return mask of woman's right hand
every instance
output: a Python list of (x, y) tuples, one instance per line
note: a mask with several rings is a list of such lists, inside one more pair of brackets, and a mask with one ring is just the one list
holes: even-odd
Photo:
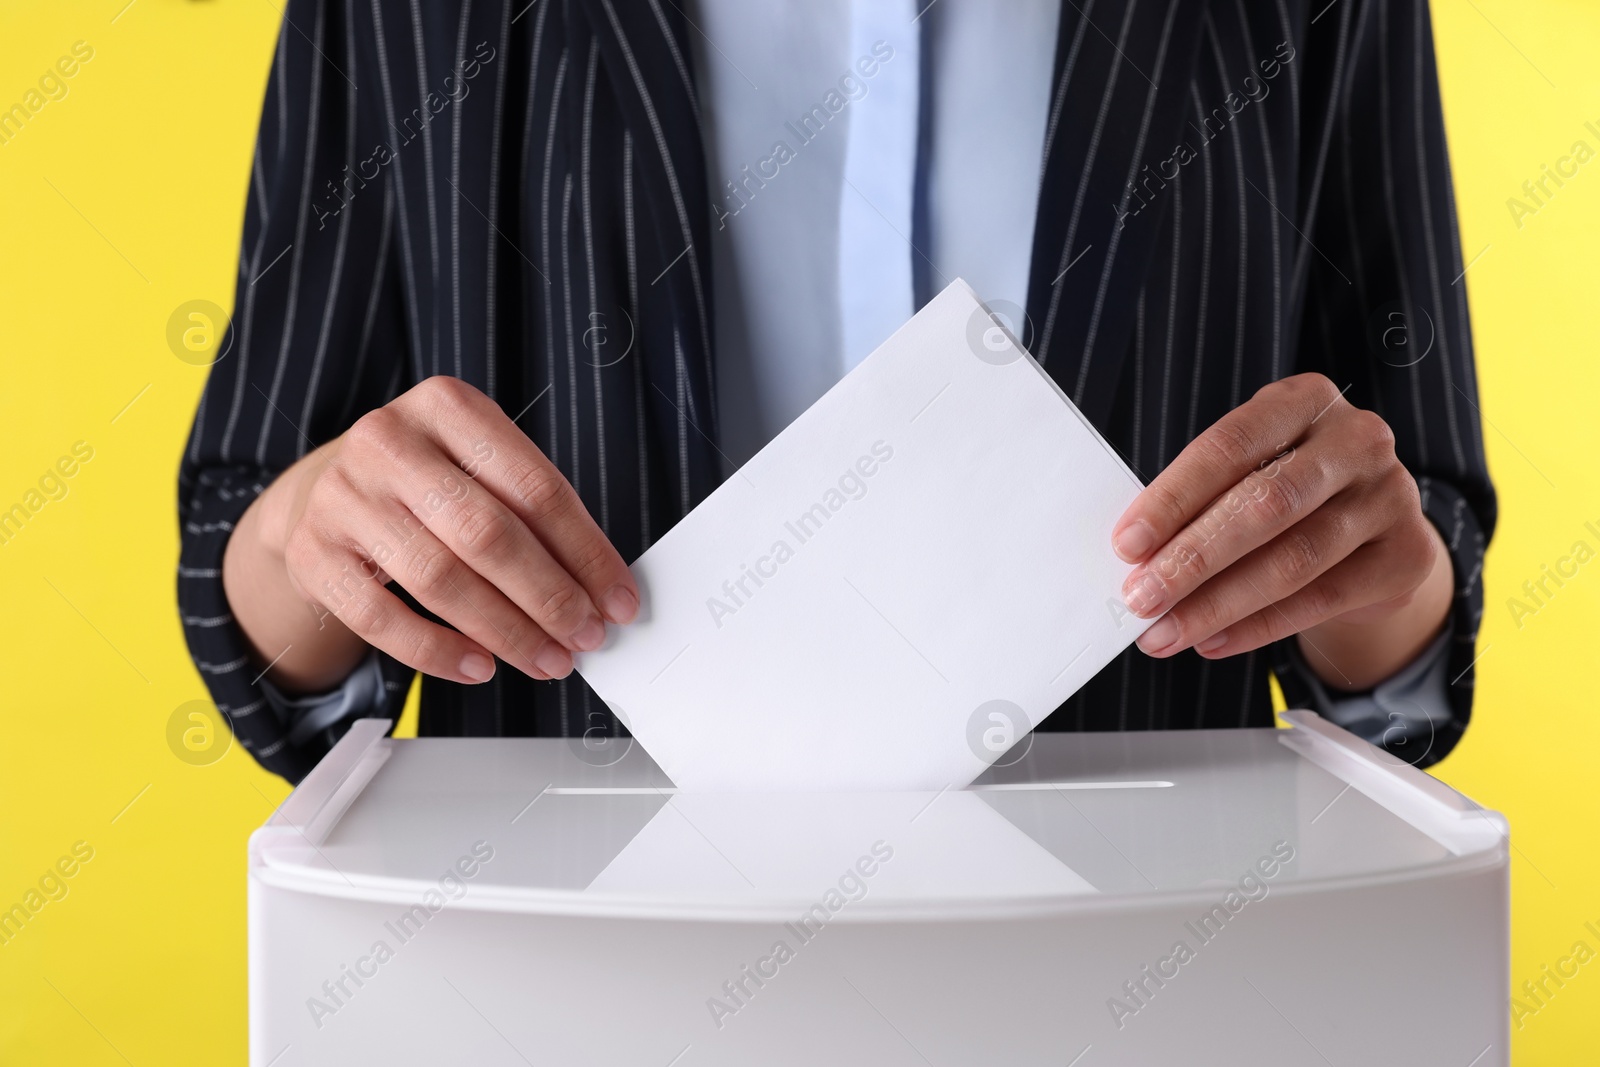
[[(565, 478), (491, 398), (457, 378), (433, 377), (357, 421), (345, 434), (301, 459), (268, 487), (243, 515), (227, 545), (222, 578), (235, 617), (281, 689), (311, 693), (337, 685), (359, 662), (369, 644), (429, 676), (477, 684), (493, 676), (495, 655), (537, 680), (564, 677), (572, 669), (572, 651), (596, 649), (605, 638), (604, 622), (629, 623), (639, 611), (638, 591), (631, 574)], [(392, 579), (449, 627), (422, 618), (386, 587)]]

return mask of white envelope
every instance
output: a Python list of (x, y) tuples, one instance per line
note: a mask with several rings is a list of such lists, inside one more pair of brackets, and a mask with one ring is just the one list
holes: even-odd
[(950, 285), (633, 564), (643, 603), (638, 621), (611, 630), (603, 648), (576, 656), (576, 667), (677, 785), (685, 791), (937, 790), (967, 785), (1149, 626), (1124, 608), (1119, 587), (1129, 569), (1111, 550), (1111, 529), (1142, 485), (1041, 369), (992, 318), (964, 281)]

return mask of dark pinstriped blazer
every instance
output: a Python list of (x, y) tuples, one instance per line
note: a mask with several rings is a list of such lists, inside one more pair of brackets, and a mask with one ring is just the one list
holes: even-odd
[[(297, 781), (336, 737), (337, 728), (293, 744), (261, 688), (221, 588), (220, 563), (231, 525), (278, 471), (426, 376), (450, 373), (485, 389), (562, 469), (625, 558), (633, 559), (718, 482), (708, 249), (710, 207), (686, 17), (671, 0), (290, 0), (269, 82), (250, 183), (231, 339), (206, 388), (179, 473), (183, 536), (177, 593), (194, 660), (241, 742), (268, 768)], [(1496, 507), (1484, 460), (1463, 273), (1425, 0), (1262, 0), (1085, 0), (1062, 7), (1024, 339), (1050, 374), (1147, 480), (1199, 432), (1267, 381), (1318, 370), (1387, 419), (1453, 556), (1457, 590), (1450, 671), (1453, 720), (1428, 740), (1429, 761), (1449, 751), (1470, 716), (1473, 646), (1481, 613), (1480, 568)], [(1129, 650), (1047, 720), (1042, 728), (1084, 730), (1266, 725), (1270, 718), (1268, 674), (1283, 647), (1212, 663), (1190, 653), (1159, 662)], [(482, 688), (424, 679), (420, 730), (427, 735), (569, 735), (612, 718), (579, 678), (538, 684), (507, 668)], [(622, 312), (637, 326), (631, 358), (603, 367), (588, 359), (583, 331)], [(412, 672), (384, 658), (387, 715), (397, 713)], [(1308, 700), (1292, 672), (1278, 670), (1291, 702)], [(1006, 78), (1002, 62), (971, 77)]]

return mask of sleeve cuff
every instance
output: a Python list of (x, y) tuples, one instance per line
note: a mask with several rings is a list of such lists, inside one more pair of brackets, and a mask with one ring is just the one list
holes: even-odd
[(1454, 714), (1449, 694), (1448, 669), (1455, 627), (1451, 621), (1427, 648), (1401, 670), (1367, 692), (1341, 693), (1329, 689), (1310, 667), (1293, 641), (1285, 642), (1286, 661), (1300, 692), (1309, 696), (1309, 702), (1322, 717), (1413, 765), (1424, 767), (1443, 756), (1437, 739), (1454, 735)]
[(323, 742), (331, 746), (351, 719), (377, 715), (384, 706), (386, 694), (385, 681), (377, 652), (370, 653), (341, 685), (326, 693), (289, 697), (264, 676), (260, 682), (265, 699), (285, 728), (289, 746), (301, 749), (321, 734)]

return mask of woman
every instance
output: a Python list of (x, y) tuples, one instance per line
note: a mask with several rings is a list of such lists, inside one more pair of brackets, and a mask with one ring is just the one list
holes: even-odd
[(464, 0), (423, 6), (387, 0), (292, 0), (269, 82), (249, 193), (232, 339), (208, 381), (179, 477), (184, 536), (178, 595), (195, 661), (242, 743), (268, 768), (296, 782), (357, 715), (396, 715), (415, 670), (424, 673), (420, 732), (459, 735), (616, 733), (616, 720), (571, 671), (571, 656), (635, 616), (638, 594), (624, 566), (953, 276), (972, 280), (1069, 396), (1150, 483), (1115, 531), (1132, 611), (1168, 616), (1041, 725), (1042, 729), (1129, 729), (1267, 725), (1270, 670), (1289, 696), (1421, 765), (1449, 752), (1469, 718), (1481, 561), (1496, 509), (1484, 459), (1452, 197), (1425, 0), (1259, 5), (1213, 0), (900, 4), (626, 0)]

